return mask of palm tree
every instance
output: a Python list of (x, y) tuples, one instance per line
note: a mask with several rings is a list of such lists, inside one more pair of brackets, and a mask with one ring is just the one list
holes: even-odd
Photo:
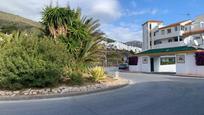
[(72, 26), (74, 21), (79, 19), (81, 13), (80, 9), (74, 10), (72, 10), (69, 6), (65, 7), (55, 7), (49, 6), (45, 8), (42, 13), (42, 24), (45, 25), (45, 29), (47, 34), (52, 36), (55, 39), (60, 36), (67, 36), (67, 35), (69, 32), (70, 27), (67, 26)]
[(100, 43), (104, 38), (104, 33), (101, 32), (99, 28), (100, 26), (99, 21), (92, 18), (82, 17), (81, 15), (81, 11), (79, 8), (75, 10), (70, 8), (69, 6), (64, 8), (57, 7), (53, 7), (49, 6), (44, 9), (43, 14), (43, 23), (49, 35), (51, 35), (56, 41), (56, 37), (57, 38), (66, 44), (67, 44), (67, 47), (69, 54), (73, 56), (77, 63), (82, 63), (87, 65), (91, 65), (95, 63), (96, 62), (98, 62), (103, 55), (103, 51), (104, 51), (102, 46)]
[(85, 26), (86, 32), (88, 33), (87, 37), (82, 43), (82, 47), (79, 54), (77, 59), (80, 61), (82, 61), (87, 64), (95, 64), (95, 62), (99, 62), (102, 57), (104, 57), (104, 48), (102, 44), (101, 43), (102, 40), (104, 40), (104, 33), (101, 32), (99, 28), (100, 27), (99, 20), (94, 20), (93, 18), (89, 18), (85, 17), (81, 19), (81, 21)]

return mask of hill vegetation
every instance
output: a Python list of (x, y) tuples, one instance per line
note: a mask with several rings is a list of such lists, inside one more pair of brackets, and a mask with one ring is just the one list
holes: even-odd
[(14, 31), (18, 31), (16, 30), (23, 31), (33, 31), (35, 29), (37, 30), (41, 28), (41, 24), (38, 22), (33, 21), (22, 17), (17, 15), (12, 14), (0, 11), (0, 31), (4, 33), (12, 33)]

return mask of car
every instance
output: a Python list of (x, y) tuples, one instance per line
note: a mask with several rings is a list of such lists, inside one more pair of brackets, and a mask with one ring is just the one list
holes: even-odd
[(129, 67), (127, 63), (123, 63), (125, 64), (119, 64), (119, 68), (118, 66), (119, 70), (125, 70), (129, 69)]

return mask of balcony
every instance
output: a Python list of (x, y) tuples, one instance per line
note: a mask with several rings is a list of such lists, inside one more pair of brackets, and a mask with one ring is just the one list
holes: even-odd
[(153, 49), (165, 48), (174, 47), (185, 46), (184, 42), (182, 41), (178, 42), (172, 42), (159, 44), (153, 46)]
[(153, 39), (156, 40), (164, 39), (168, 38), (172, 38), (178, 36), (182, 36), (184, 32), (183, 30), (178, 30), (180, 31), (174, 31), (170, 33), (167, 33), (166, 30), (164, 35), (163, 35), (160, 33), (155, 36), (153, 36)]

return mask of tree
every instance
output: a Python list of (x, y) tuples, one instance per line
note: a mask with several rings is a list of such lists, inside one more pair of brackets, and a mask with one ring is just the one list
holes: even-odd
[(54, 39), (58, 38), (59, 39), (67, 45), (68, 52), (73, 56), (77, 63), (81, 62), (87, 65), (94, 64), (92, 63), (98, 62), (103, 55), (103, 48), (100, 42), (105, 39), (104, 38), (104, 34), (99, 30), (100, 25), (98, 20), (94, 20), (93, 18), (83, 17), (81, 16), (81, 12), (79, 8), (75, 10), (70, 8), (69, 6), (67, 7), (61, 8), (57, 6), (58, 7), (53, 7), (49, 6), (44, 9), (43, 14), (43, 22), (42, 22), (45, 26), (46, 30), (50, 36), (51, 35)]
[(55, 7), (49, 6), (45, 8), (42, 13), (42, 24), (45, 25), (45, 32), (49, 35), (50, 35), (55, 39), (60, 36), (67, 36), (67, 35), (69, 32), (70, 27), (67, 26), (73, 26), (73, 21), (78, 20), (81, 14), (80, 9), (72, 10), (69, 6), (65, 7)]
[(87, 38), (89, 39), (85, 39), (83, 44), (84, 46), (82, 47), (85, 47), (81, 49), (80, 54), (78, 58), (78, 60), (80, 60), (87, 63), (98, 62), (99, 62), (101, 58), (105, 56), (104, 53), (106, 52), (104, 52), (105, 50), (102, 44), (100, 44), (103, 39), (104, 41), (104, 33), (101, 32), (99, 28), (100, 26), (99, 21), (97, 20), (92, 19), (94, 18), (89, 18), (86, 17), (82, 18), (82, 23), (84, 24), (88, 34)]

